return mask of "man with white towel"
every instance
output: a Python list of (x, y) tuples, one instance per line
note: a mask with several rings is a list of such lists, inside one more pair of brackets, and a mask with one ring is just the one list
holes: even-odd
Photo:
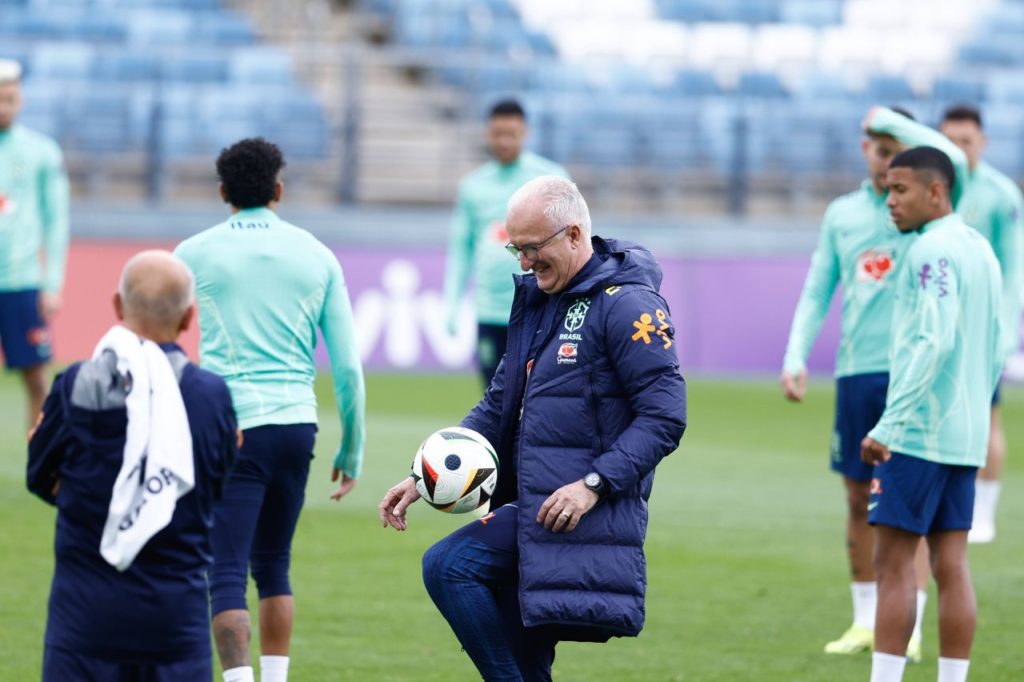
[(44, 682), (63, 680), (210, 680), (213, 675), (206, 573), (212, 561), (210, 546), (213, 507), (237, 453), (237, 425), (228, 388), (222, 379), (190, 363), (176, 340), (194, 318), (193, 277), (186, 265), (166, 251), (144, 251), (127, 261), (113, 303), (120, 322), (100, 340), (91, 360), (73, 365), (56, 378), (36, 427), (30, 435), (27, 487), (57, 509), (54, 574), (49, 602), (42, 675)]

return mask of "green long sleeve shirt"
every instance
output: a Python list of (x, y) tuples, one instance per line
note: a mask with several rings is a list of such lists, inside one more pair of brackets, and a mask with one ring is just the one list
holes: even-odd
[(569, 176), (563, 167), (536, 154), (524, 151), (514, 163), (508, 165), (491, 160), (462, 179), (449, 232), (444, 287), (445, 314), (448, 328), (454, 329), (459, 304), (464, 295), (471, 274), (474, 281), (476, 318), (479, 323), (508, 325), (514, 290), (513, 275), (521, 273), (518, 260), (510, 256), (504, 249), (508, 236), (505, 226), (508, 201), (517, 190), (532, 179), (545, 175)]
[(355, 338), (352, 310), (341, 267), (332, 252), (308, 232), (283, 221), (269, 208), (239, 210), (230, 219), (182, 242), (174, 252), (191, 268), (195, 276), (200, 332), (200, 365), (226, 379), (241, 429), (270, 424), (317, 423), (317, 408), (313, 385), (316, 373), (314, 353), (319, 327), (329, 354), (342, 435), (334, 466), (353, 479), (360, 475), (365, 441), (365, 385)]
[(885, 411), (868, 435), (894, 452), (944, 464), (982, 467), (986, 461), (989, 434), (991, 397), (1003, 365), (1001, 322), (1002, 284), (998, 264), (990, 246), (981, 234), (964, 224), (960, 216), (953, 214), (926, 224), (906, 254), (897, 276), (890, 360), (892, 369)]
[[(901, 235), (893, 223), (886, 205), (887, 194), (878, 194), (870, 181), (865, 181), (860, 189), (834, 200), (825, 211), (819, 239), (794, 316), (784, 358), (784, 371), (795, 374), (805, 369), (807, 358), (827, 314), (830, 302), (837, 287), (842, 284), (841, 334), (836, 359), (835, 375), (839, 377), (890, 370), (888, 352), (893, 305), (892, 278), (912, 240), (911, 236)], [(954, 201), (959, 200), (968, 165), (963, 152), (939, 132), (885, 108), (875, 109), (867, 126), (874, 132), (890, 135), (908, 147), (933, 146), (945, 152), (953, 162), (958, 179), (954, 189)]]
[[(59, 293), (63, 286), (69, 238), (69, 185), (60, 148), (49, 137), (15, 124), (9, 129), (0, 131), (0, 292), (40, 288), (51, 293)], [(46, 259), (39, 258), (42, 251)]]
[(1024, 196), (1012, 180), (983, 161), (968, 176), (964, 194), (957, 211), (963, 218), (965, 223), (979, 231), (990, 243), (1000, 266), (1003, 280), (1002, 313), (1003, 351), (1006, 357), (1016, 351), (1020, 343), (1020, 322), (1024, 276), (1024, 239), (1022, 235), (1024, 228)]

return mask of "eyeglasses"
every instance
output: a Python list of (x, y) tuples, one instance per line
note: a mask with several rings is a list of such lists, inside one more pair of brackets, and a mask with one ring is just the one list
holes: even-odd
[(522, 256), (531, 262), (536, 261), (539, 255), (540, 250), (550, 242), (568, 229), (571, 225), (566, 225), (543, 241), (539, 243), (519, 247), (510, 242), (504, 246), (506, 250), (512, 257), (518, 259)]

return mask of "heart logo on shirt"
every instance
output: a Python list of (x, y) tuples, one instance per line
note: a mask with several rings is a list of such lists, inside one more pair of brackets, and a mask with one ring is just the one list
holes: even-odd
[(883, 252), (871, 251), (867, 251), (858, 258), (857, 277), (857, 281), (881, 281), (893, 269), (893, 260), (891, 254)]

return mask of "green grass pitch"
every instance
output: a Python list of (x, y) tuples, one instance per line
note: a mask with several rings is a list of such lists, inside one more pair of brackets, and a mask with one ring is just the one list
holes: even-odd
[[(692, 381), (689, 386), (690, 424), (680, 449), (658, 467), (647, 546), (649, 575), (647, 626), (639, 638), (614, 640), (606, 645), (560, 644), (553, 672), (556, 680), (714, 681), (718, 680), (863, 681), (869, 676), (870, 656), (826, 657), (820, 648), (849, 624), (850, 602), (843, 536), (844, 513), (840, 481), (826, 469), (832, 404), (830, 383), (814, 384), (805, 405), (786, 405), (773, 382)], [(456, 423), (479, 396), (473, 376), (410, 376), (389, 374), (368, 376), (369, 434), (364, 478), (341, 505), (330, 502), (329, 458), (338, 436), (327, 380), (321, 380), (322, 414), (318, 450), (295, 543), (293, 574), (297, 615), (292, 652), (292, 681), (442, 681), (478, 679), (472, 666), (425, 592), (420, 579), (420, 556), (433, 541), (470, 519), (446, 516), (420, 504), (411, 509), (411, 528), (406, 534), (380, 528), (375, 509), (386, 488), (405, 475), (419, 441), (431, 430)], [(24, 491), (24, 421), (20, 387), (14, 376), (0, 378), (0, 565), (3, 598), (0, 602), (0, 680), (38, 680), (51, 566), (54, 511)], [(972, 680), (1024, 680), (1024, 650), (1021, 645), (1024, 566), (1024, 390), (1009, 387), (1004, 393), (1004, 416), (1010, 444), (1010, 464), (1004, 483), (997, 543), (970, 549), (980, 619), (971, 672)], [(923, 664), (908, 666), (907, 682), (935, 680), (937, 649), (935, 586), (927, 607)]]

